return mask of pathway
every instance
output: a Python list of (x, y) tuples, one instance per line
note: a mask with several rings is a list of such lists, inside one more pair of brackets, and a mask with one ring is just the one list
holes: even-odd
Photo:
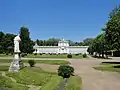
[[(92, 67), (100, 63), (102, 60), (97, 60), (90, 58), (88, 59), (90, 60), (71, 60), (69, 61), (73, 64), (72, 65), (75, 69), (75, 73), (81, 76), (82, 78), (83, 90), (120, 90), (120, 74), (115, 72), (104, 72), (97, 70), (93, 69)], [(108, 59), (107, 61), (109, 61)]]

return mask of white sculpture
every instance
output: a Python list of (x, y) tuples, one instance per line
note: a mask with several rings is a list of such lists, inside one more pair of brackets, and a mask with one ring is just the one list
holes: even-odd
[(19, 42), (21, 41), (20, 36), (21, 35), (17, 35), (14, 39), (14, 58), (9, 68), (9, 71), (12, 72), (17, 72), (22, 68), (24, 67), (22, 60), (20, 59), (20, 55)]
[(20, 35), (17, 35), (14, 39), (14, 52), (17, 53), (15, 52), (20, 52), (19, 45), (20, 40), (21, 42)]

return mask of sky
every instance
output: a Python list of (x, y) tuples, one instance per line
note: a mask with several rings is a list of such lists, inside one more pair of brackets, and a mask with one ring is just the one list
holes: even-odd
[(102, 33), (101, 28), (102, 28), (106, 25), (105, 24), (109, 19), (109, 14), (116, 6), (120, 4), (120, 0), (0, 0), (0, 31), (2, 31), (6, 33), (11, 33), (18, 34), (20, 29), (20, 27), (24, 26), (28, 28), (29, 28), (30, 34), (31, 39), (34, 40), (38, 39), (43, 40), (54, 37), (62, 39), (63, 38), (67, 40), (80, 41), (84, 40), (86, 38), (93, 38), (97, 36), (98, 34)]

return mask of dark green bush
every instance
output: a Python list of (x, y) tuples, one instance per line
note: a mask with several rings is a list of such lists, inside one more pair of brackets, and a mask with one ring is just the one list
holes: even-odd
[(69, 78), (72, 74), (73, 76), (74, 70), (74, 68), (68, 65), (61, 65), (58, 70), (58, 75), (63, 77), (64, 78)]
[(78, 56), (80, 54), (75, 54), (75, 56)]
[(34, 60), (28, 60), (28, 62), (30, 66), (30, 67), (34, 67), (36, 63), (35, 62)]
[(42, 55), (42, 53), (39, 54)]
[(26, 53), (22, 53), (21, 56), (22, 57), (24, 57), (28, 55)]
[(83, 58), (86, 58), (87, 56), (86, 52), (84, 55), (83, 53)]
[(73, 55), (69, 54), (68, 53), (67, 58), (72, 58), (72, 56)]
[(34, 55), (37, 55), (37, 53), (34, 53)]

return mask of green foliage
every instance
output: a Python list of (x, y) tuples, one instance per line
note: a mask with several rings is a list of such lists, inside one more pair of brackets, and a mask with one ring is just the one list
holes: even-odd
[(34, 43), (33, 42), (30, 38), (30, 34), (29, 29), (25, 27), (21, 27), (20, 30), (20, 36), (21, 40), (20, 45), (20, 49), (22, 53), (28, 53), (26, 54), (30, 53), (33, 53), (34, 49), (33, 48)]
[(106, 27), (104, 28), (105, 34), (105, 38), (107, 42), (107, 43), (111, 45), (112, 49), (119, 50), (120, 50), (120, 5), (118, 6), (114, 9), (112, 11), (109, 16), (109, 19), (107, 23), (106, 22)]
[(8, 33), (4, 34), (3, 32), (0, 32), (0, 53), (7, 53), (5, 54), (13, 53), (13, 44), (14, 46), (13, 41), (13, 40), (15, 36), (14, 34), (10, 34)]
[(37, 55), (37, 53), (34, 53), (34, 55)]
[(74, 68), (68, 65), (60, 65), (60, 66), (58, 70), (58, 75), (63, 77), (64, 78), (69, 78), (72, 74), (73, 76), (74, 70)]
[(57, 46), (59, 41), (61, 40), (57, 38), (50, 38), (47, 40), (38, 40), (37, 38), (36, 42), (38, 45), (43, 46)]
[(30, 67), (34, 67), (36, 62), (33, 60), (28, 60), (28, 62), (30, 66)]
[(23, 53), (22, 52), (21, 57), (23, 57), (27, 56), (27, 53)]
[(91, 45), (89, 46), (88, 51), (90, 54), (93, 54), (94, 52), (100, 55), (102, 54), (102, 57), (104, 57), (105, 51), (106, 53), (108, 49), (109, 51), (110, 47), (107, 43), (105, 39), (105, 34), (104, 33), (99, 35), (98, 35), (93, 41)]
[(86, 58), (87, 56), (86, 52), (84, 55), (83, 53), (83, 58)]
[(85, 38), (87, 39), (83, 40), (83, 44), (84, 46), (88, 46), (91, 45), (94, 39), (92, 38)]
[(68, 53), (67, 58), (72, 58), (72, 56), (73, 55), (69, 54)]

